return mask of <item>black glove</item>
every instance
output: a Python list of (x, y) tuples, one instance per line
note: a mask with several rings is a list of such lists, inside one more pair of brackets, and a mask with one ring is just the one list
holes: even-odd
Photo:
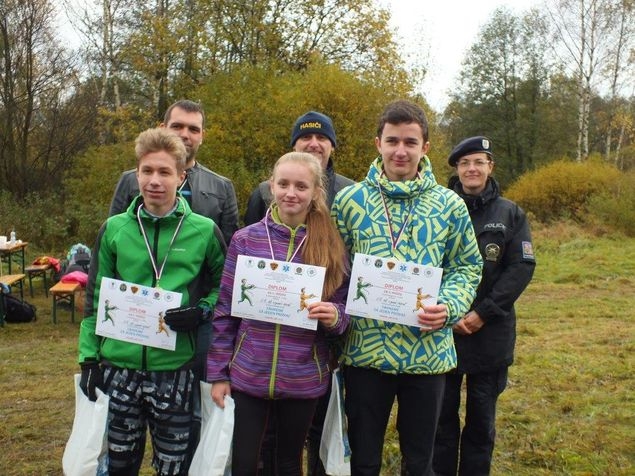
[(189, 332), (195, 330), (203, 320), (204, 316), (204, 312), (202, 308), (198, 307), (180, 307), (167, 310), (164, 319), (166, 324), (173, 330), (179, 332)]
[(97, 401), (96, 388), (99, 388), (103, 390), (103, 381), (102, 370), (101, 370), (98, 362), (94, 360), (86, 361), (80, 364), (81, 368), (81, 376), (79, 385), (84, 394), (92, 401)]

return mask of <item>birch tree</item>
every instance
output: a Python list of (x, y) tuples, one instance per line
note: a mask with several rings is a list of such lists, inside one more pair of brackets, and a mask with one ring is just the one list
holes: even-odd
[[(322, 0), (315, 2), (299, 2), (292, 0), (142, 0), (134, 3), (121, 0), (99, 0), (103, 12), (99, 20), (84, 21), (84, 28), (89, 35), (100, 78), (100, 97), (104, 96), (104, 86), (125, 88), (127, 93), (115, 94), (115, 108), (121, 103), (143, 105), (158, 120), (171, 100), (186, 97), (196, 98), (196, 89), (218, 72), (229, 72), (244, 65), (259, 66), (277, 65), (280, 70), (304, 70), (317, 57), (375, 83), (407, 82), (408, 78), (389, 26), (389, 11), (378, 6), (374, 0)], [(83, 0), (87, 7), (92, 0)]]
[(622, 99), (624, 93), (628, 93), (635, 85), (633, 78), (635, 66), (635, 2), (631, 0), (622, 0), (614, 3), (611, 10), (612, 23), (616, 26), (611, 31), (612, 42), (609, 47), (607, 64), (603, 71), (605, 74), (608, 85), (608, 103), (605, 139), (605, 148), (604, 153), (605, 159), (619, 167), (621, 164), (620, 153), (632, 119), (628, 117), (628, 108)]
[(578, 96), (578, 117), (576, 161), (586, 160), (589, 155), (589, 124), (592, 94), (597, 88), (601, 79), (599, 75), (601, 65), (608, 60), (611, 37), (611, 30), (613, 29), (611, 8), (613, 0), (559, 0), (553, 4), (548, 4), (547, 9), (559, 40), (555, 52), (562, 55), (563, 63), (571, 65), (577, 82)]

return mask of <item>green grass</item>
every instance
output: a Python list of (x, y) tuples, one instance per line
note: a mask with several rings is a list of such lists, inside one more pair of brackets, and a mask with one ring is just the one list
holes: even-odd
[[(499, 400), (497, 438), (492, 475), (596, 475), (623, 476), (635, 474), (635, 319), (632, 314), (635, 304), (635, 239), (586, 236), (581, 229), (567, 227), (534, 229), (538, 267), (533, 281), (518, 303), (518, 335), (515, 364), (511, 367), (508, 387)], [(28, 300), (38, 307), (38, 322), (27, 324), (8, 324), (0, 330), (0, 471), (2, 476), (43, 475), (61, 475), (61, 458), (72, 424), (74, 402), (72, 376), (78, 369), (76, 362), (78, 322), (71, 324), (68, 310), (58, 311), (58, 324), (51, 324), (49, 299), (44, 297), (40, 282), (34, 283), (36, 298)], [(399, 456), (393, 423), (386, 437), (383, 475), (399, 475)], [(147, 457), (142, 474), (151, 474)]]

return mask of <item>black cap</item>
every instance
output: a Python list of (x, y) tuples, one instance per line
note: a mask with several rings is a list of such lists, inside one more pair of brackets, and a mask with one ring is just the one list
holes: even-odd
[(328, 138), (334, 147), (336, 147), (336, 136), (331, 119), (327, 116), (321, 113), (314, 111), (309, 111), (297, 119), (292, 129), (290, 145), (293, 147), (299, 137), (310, 134), (320, 134)]
[(458, 160), (464, 156), (474, 153), (482, 152), (486, 154), (491, 158), (492, 157), (491, 142), (487, 137), (481, 136), (476, 136), (474, 137), (466, 138), (454, 147), (448, 158), (448, 162), (450, 166), (455, 167)]

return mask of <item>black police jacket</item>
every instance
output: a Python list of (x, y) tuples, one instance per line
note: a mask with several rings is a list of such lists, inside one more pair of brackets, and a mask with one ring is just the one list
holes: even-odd
[(479, 331), (469, 336), (454, 334), (458, 358), (457, 371), (463, 373), (478, 373), (487, 372), (511, 365), (513, 361), (516, 336), (516, 318), (514, 304), (531, 280), (536, 264), (531, 238), (530, 228), (524, 211), (512, 201), (501, 197), (498, 182), (490, 177), (484, 191), (478, 196), (467, 195), (463, 190), (460, 182), (456, 176), (450, 179), (449, 187), (459, 194), (464, 200), (468, 208), (484, 263), (481, 282), (471, 309), (476, 311), (485, 323)]

